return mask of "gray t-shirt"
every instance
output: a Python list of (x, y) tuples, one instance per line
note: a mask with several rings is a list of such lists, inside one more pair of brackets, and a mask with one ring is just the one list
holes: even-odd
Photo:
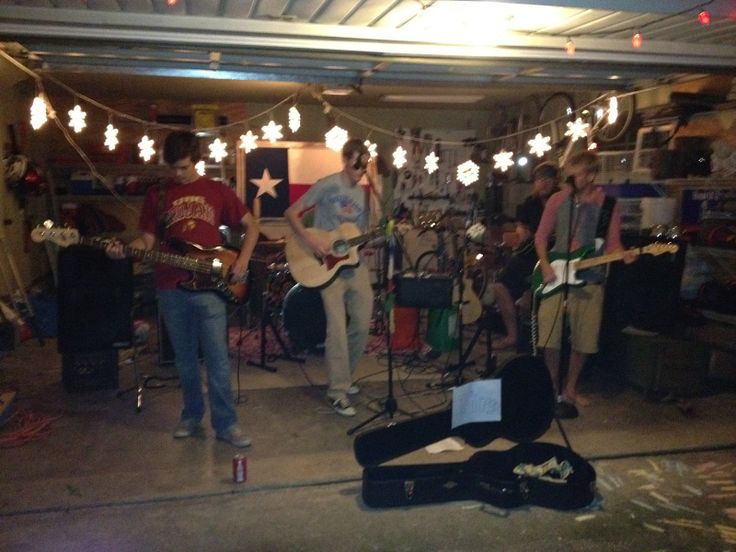
[(302, 203), (307, 208), (315, 206), (314, 227), (329, 231), (334, 229), (344, 222), (350, 222), (356, 224), (362, 233), (368, 230), (368, 210), (366, 204), (366, 193), (362, 185), (348, 186), (343, 183), (342, 173), (336, 173), (318, 180), (302, 197)]

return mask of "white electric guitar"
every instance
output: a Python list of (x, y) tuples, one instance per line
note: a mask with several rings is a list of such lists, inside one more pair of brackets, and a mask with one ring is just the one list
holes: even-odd
[[(550, 264), (556, 276), (555, 282), (544, 284), (540, 263), (535, 266), (531, 279), (531, 288), (533, 292), (544, 297), (554, 294), (562, 290), (564, 284), (574, 287), (580, 287), (586, 284), (585, 280), (576, 276), (579, 271), (623, 259), (625, 252), (618, 252), (585, 259), (593, 252), (592, 248), (581, 248), (568, 255), (550, 252)], [(631, 249), (640, 254), (660, 255), (667, 253), (675, 253), (679, 250), (677, 244), (667, 243), (654, 243), (640, 248)]]

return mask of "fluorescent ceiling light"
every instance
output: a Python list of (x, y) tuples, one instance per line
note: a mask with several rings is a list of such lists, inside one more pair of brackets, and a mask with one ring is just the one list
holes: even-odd
[(552, 27), (565, 22), (575, 10), (555, 6), (533, 5), (521, 5), (511, 2), (455, 0), (437, 0), (425, 9), (421, 9), (414, 18), (401, 28), (407, 31), (424, 34), (429, 40), (456, 42), (466, 44), (490, 45), (499, 43), (511, 34), (518, 33), (524, 35), (536, 29)]
[(470, 104), (475, 103), (483, 99), (484, 95), (430, 95), (408, 94), (388, 94), (380, 97), (381, 101), (388, 102), (426, 103), (447, 103)]
[(353, 93), (354, 89), (350, 87), (336, 87), (334, 88), (329, 88), (322, 91), (322, 95), (337, 96), (347, 96)]

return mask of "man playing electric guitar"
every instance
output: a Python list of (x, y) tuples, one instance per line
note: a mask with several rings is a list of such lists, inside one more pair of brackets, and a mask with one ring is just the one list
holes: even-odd
[[(200, 424), (205, 413), (198, 352), (201, 346), (207, 370), (208, 394), (212, 425), (217, 438), (238, 447), (248, 447), (250, 442), (238, 425), (231, 384), (231, 368), (228, 354), (226, 305), (222, 297), (213, 291), (187, 291), (178, 285), (191, 277), (187, 270), (167, 264), (157, 264), (155, 275), (159, 310), (165, 323), (174, 351), (175, 363), (180, 380), (184, 403), (179, 423), (174, 432), (174, 438), (186, 438), (201, 432)], [(259, 235), (258, 222), (230, 188), (223, 184), (199, 175), (195, 167), (200, 158), (198, 139), (192, 132), (174, 131), (166, 139), (163, 150), (164, 161), (171, 167), (174, 178), (170, 184), (150, 188), (145, 198), (139, 223), (141, 235), (128, 245), (130, 249), (151, 251), (158, 243), (164, 253), (174, 253), (169, 244), (175, 239), (211, 247), (221, 244), (220, 225), (241, 226), (247, 231), (240, 250), (230, 267), (228, 277), (233, 281), (243, 280), (246, 276), (249, 262)], [(110, 258), (125, 257), (125, 248), (114, 240), (105, 250)]]
[[(620, 252), (626, 264), (635, 261), (637, 254), (635, 250), (624, 250), (620, 240), (620, 214), (617, 206), (603, 208), (606, 197), (601, 188), (593, 185), (599, 166), (598, 157), (594, 152), (586, 151), (573, 156), (565, 166), (570, 186), (552, 195), (546, 204), (535, 237), (535, 245), (544, 284), (553, 284), (558, 279), (550, 262), (549, 240), (554, 232), (555, 242), (550, 251), (565, 254), (583, 247), (594, 247), (597, 238), (604, 239), (606, 253)], [(569, 405), (585, 406), (590, 402), (577, 392), (577, 382), (588, 355), (598, 352), (598, 337), (602, 316), (604, 267), (590, 269), (585, 287), (568, 288), (567, 306), (561, 304), (565, 293), (556, 293), (542, 300), (538, 314), (539, 327), (538, 346), (544, 349), (544, 357), (561, 407), (558, 412), (575, 412)], [(571, 351), (565, 383), (560, 382), (560, 350), (562, 343), (562, 316), (564, 307), (567, 312), (571, 341)], [(599, 224), (600, 218), (609, 219), (606, 230), (606, 223)]]
[[(328, 371), (329, 387), (327, 393), (328, 401), (337, 413), (344, 416), (354, 416), (356, 412), (347, 395), (356, 393), (360, 391), (353, 383), (353, 374), (367, 342), (372, 311), (373, 298), (368, 269), (364, 262), (354, 266), (344, 266), (327, 286), (320, 289), (326, 317), (325, 359)], [(321, 178), (300, 198), (285, 211), (285, 216), (295, 235), (292, 239), (298, 239), (320, 259), (324, 259), (333, 254), (333, 242), (329, 234), (345, 223), (353, 223), (362, 234), (367, 234), (369, 221), (368, 194), (359, 183), (366, 173), (370, 157), (361, 139), (351, 139), (344, 144), (342, 151), (343, 171)], [(314, 228), (327, 232), (310, 232), (303, 223), (302, 218), (305, 212), (314, 209)]]

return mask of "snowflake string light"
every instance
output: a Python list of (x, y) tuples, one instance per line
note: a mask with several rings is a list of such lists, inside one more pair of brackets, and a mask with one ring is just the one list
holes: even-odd
[(503, 150), (493, 156), (494, 162), (494, 168), (499, 169), (503, 172), (506, 172), (510, 167), (514, 165), (513, 156), (513, 152), (508, 152)]
[(203, 176), (205, 176), (206, 172), (206, 166), (204, 160), (201, 160), (195, 164), (195, 169), (198, 175)]
[(240, 136), (240, 148), (244, 149), (246, 154), (255, 149), (257, 149), (258, 146), (256, 142), (258, 138), (257, 135), (253, 134), (250, 129), (246, 134)]
[(43, 126), (48, 120), (47, 113), (47, 104), (41, 95), (39, 95), (33, 100), (30, 112), (31, 116), (30, 123), (33, 129), (37, 130)]
[(105, 138), (104, 144), (108, 149), (109, 151), (113, 151), (116, 147), (119, 142), (118, 137), (118, 129), (113, 126), (111, 122), (107, 126), (104, 134)]
[(288, 115), (289, 122), (288, 123), (289, 127), (292, 132), (297, 132), (301, 126), (301, 116), (299, 111), (296, 106), (292, 106), (289, 110)]
[(568, 129), (564, 134), (566, 136), (570, 136), (572, 141), (575, 142), (579, 138), (586, 138), (588, 134), (589, 124), (584, 122), (579, 116), (574, 122), (567, 122), (566, 125)]
[(334, 125), (325, 135), (325, 143), (327, 147), (335, 151), (340, 151), (345, 143), (348, 139), (348, 132), (337, 125)]
[(155, 153), (153, 146), (154, 144), (154, 140), (149, 138), (147, 135), (144, 135), (138, 144), (139, 150), (139, 155), (146, 163), (152, 158)]
[(222, 141), (217, 137), (208, 147), (210, 151), (209, 156), (217, 163), (221, 162), (222, 159), (228, 155), (227, 150), (227, 143)]
[(425, 162), (424, 169), (430, 174), (431, 174), (438, 170), (439, 166), (438, 167), (439, 158), (433, 150), (431, 153), (424, 158)]
[(79, 104), (76, 104), (73, 109), (68, 111), (69, 116), (70, 118), (69, 122), (69, 126), (77, 133), (82, 132), (80, 131), (86, 127), (86, 112), (82, 110)]
[(477, 181), (479, 176), (479, 166), (471, 160), (468, 160), (457, 167), (457, 179), (467, 187)]
[(397, 169), (401, 169), (407, 162), (406, 158), (407, 152), (402, 146), (398, 146), (393, 153), (393, 164)]
[(609, 104), (608, 115), (607, 119), (609, 124), (613, 125), (618, 118), (619, 114), (618, 105), (618, 101), (617, 97), (613, 96), (609, 100)]
[(377, 151), (377, 144), (373, 143), (366, 139), (364, 142), (365, 147), (366, 147), (371, 158), (372, 159), (373, 159), (378, 156)]
[(267, 140), (271, 143), (275, 143), (275, 142), (283, 137), (281, 130), (283, 127), (282, 125), (278, 125), (272, 120), (265, 126), (261, 127), (263, 134), (263, 138)]
[(534, 138), (528, 141), (530, 147), (529, 154), (535, 155), (540, 158), (544, 156), (545, 152), (549, 151), (551, 147), (549, 143), (552, 137), (548, 136), (542, 136), (541, 133), (537, 133)]

